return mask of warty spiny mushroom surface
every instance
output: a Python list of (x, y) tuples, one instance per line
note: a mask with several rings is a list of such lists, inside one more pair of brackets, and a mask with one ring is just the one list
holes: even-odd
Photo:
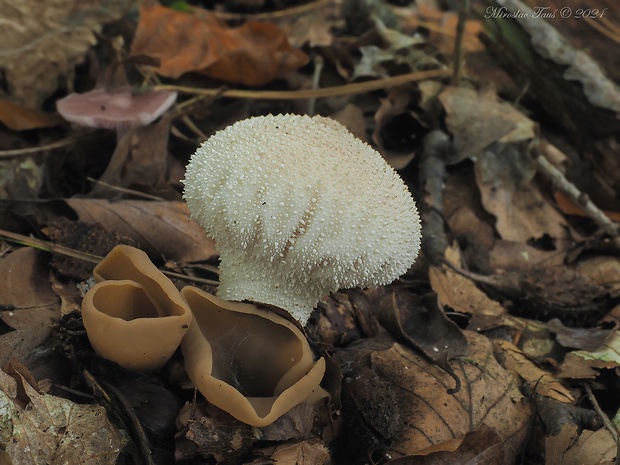
[(216, 242), (220, 255), (220, 284), (216, 295), (228, 300), (244, 300), (275, 305), (289, 311), (303, 326), (320, 299), (331, 292), (346, 288), (365, 288), (388, 284), (408, 270), (419, 252), (421, 235), (420, 221), (414, 200), (403, 181), (378, 152), (354, 136), (343, 126), (329, 118), (287, 114), (255, 117), (240, 121), (213, 135), (192, 156), (186, 170), (184, 196), (192, 215)]

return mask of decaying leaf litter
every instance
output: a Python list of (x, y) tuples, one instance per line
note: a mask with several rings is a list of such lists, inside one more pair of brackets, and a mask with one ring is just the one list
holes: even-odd
[[(618, 461), (618, 275), (618, 114), (620, 107), (617, 60), (620, 20), (614, 1), (601, 0), (586, 10), (576, 2), (547, 1), (550, 10), (570, 12), (570, 17), (536, 18), (532, 1), (466, 2), (453, 11), (441, 2), (359, 2), (343, 0), (176, 3), (62, 0), (51, 7), (30, 0), (1, 7), (6, 24), (21, 25), (1, 31), (3, 84), (0, 104), (1, 302), (1, 450), (6, 463), (72, 463), (109, 463), (379, 463), (604, 464)], [(218, 279), (218, 251), (190, 216), (181, 196), (185, 165), (201, 141), (238, 120), (270, 113), (318, 114), (331, 117), (377, 149), (402, 176), (416, 198), (423, 225), (422, 255), (405, 275), (386, 287), (337, 291), (321, 300), (304, 330), (316, 357), (326, 358), (322, 388), (329, 396), (314, 404), (300, 403), (267, 427), (249, 427), (208, 402), (191, 386), (178, 351), (161, 370), (145, 374), (124, 370), (98, 356), (88, 343), (81, 317), (82, 294), (91, 286), (93, 267), (117, 244), (140, 248), (180, 288), (191, 284), (213, 293)], [(136, 96), (160, 91), (177, 92), (176, 104), (153, 124), (125, 123), (107, 129), (68, 124), (56, 111), (56, 102), (70, 93), (129, 88)]]

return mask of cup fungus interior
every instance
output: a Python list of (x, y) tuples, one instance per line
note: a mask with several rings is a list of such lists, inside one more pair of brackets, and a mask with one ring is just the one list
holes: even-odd
[(141, 318), (156, 318), (163, 312), (156, 303), (150, 300), (142, 287), (129, 281), (119, 281), (118, 285), (107, 286), (103, 288), (98, 288), (94, 293), (92, 297), (94, 306), (101, 312), (112, 317), (129, 321)]
[[(155, 306), (153, 307), (157, 313), (150, 315), (151, 317), (174, 316), (185, 315), (187, 311), (174, 284), (157, 269), (143, 251), (129, 246), (120, 245), (115, 247), (94, 269), (93, 274), (97, 282), (108, 280), (129, 280), (139, 284)], [(162, 302), (166, 308), (161, 307)]]
[(213, 359), (212, 376), (234, 387), (246, 397), (270, 397), (279, 394), (289, 386), (281, 382), (290, 372), (292, 367), (299, 363), (305, 357), (301, 340), (289, 327), (284, 326), (262, 316), (226, 310), (210, 302), (200, 298), (198, 294), (185, 292), (184, 295), (190, 307), (194, 310), (195, 322), (212, 348)]

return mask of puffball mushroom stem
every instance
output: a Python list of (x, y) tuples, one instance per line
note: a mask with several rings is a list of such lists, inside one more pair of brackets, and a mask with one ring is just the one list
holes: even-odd
[(220, 255), (220, 284), (216, 295), (227, 300), (246, 300), (274, 305), (289, 311), (302, 325), (306, 323), (313, 309), (322, 297), (339, 289), (358, 287), (364, 288), (388, 284), (408, 270), (419, 252), (421, 235), (420, 222), (414, 200), (401, 178), (374, 149), (353, 136), (344, 126), (329, 118), (294, 115), (268, 115), (240, 121), (208, 138), (191, 158), (186, 170), (184, 196), (192, 215), (216, 242)]

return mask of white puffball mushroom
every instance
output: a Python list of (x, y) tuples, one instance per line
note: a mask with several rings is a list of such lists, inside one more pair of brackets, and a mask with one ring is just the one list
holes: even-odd
[(192, 215), (215, 241), (220, 254), (220, 284), (216, 295), (227, 300), (244, 300), (275, 305), (288, 311), (304, 326), (319, 299), (340, 289), (357, 287), (364, 288), (388, 284), (407, 271), (418, 255), (421, 237), (420, 222), (414, 200), (401, 178), (373, 148), (353, 136), (344, 126), (326, 117), (313, 117), (287, 114), (255, 117), (240, 121), (216, 133), (199, 147), (186, 167), (184, 196)]

